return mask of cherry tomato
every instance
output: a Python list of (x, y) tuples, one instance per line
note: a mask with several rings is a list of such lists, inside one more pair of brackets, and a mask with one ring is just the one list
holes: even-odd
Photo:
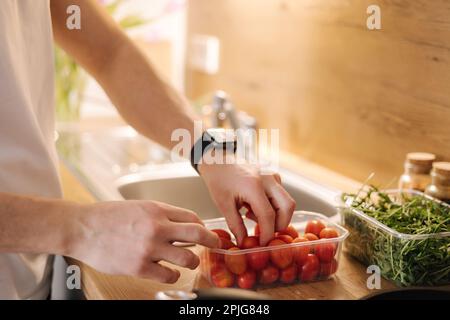
[[(293, 247), (292, 249), (294, 253), (294, 259), (299, 266), (302, 266), (306, 261), (308, 254), (311, 253), (311, 247), (309, 246), (300, 246), (296, 247)], [(295, 239), (294, 238), (293, 243), (307, 242), (310, 241), (306, 238), (304, 237), (299, 237)]]
[(260, 229), (259, 224), (256, 224), (254, 228), (254, 234), (255, 236), (259, 236), (260, 234)]
[(321, 230), (325, 228), (325, 225), (319, 220), (310, 220), (312, 221), (308, 221), (308, 222), (305, 229), (305, 233), (312, 233), (319, 237)]
[[(292, 248), (284, 248), (282, 249), (274, 249), (270, 250), (270, 257), (273, 264), (278, 267), (282, 269), (286, 268), (287, 267), (292, 263), (293, 259), (293, 253)], [(287, 243), (279, 239), (274, 239), (269, 242), (268, 246), (277, 246), (284, 245)]]
[(323, 277), (328, 277), (333, 274), (336, 273), (338, 265), (336, 258), (335, 260), (334, 258), (331, 262), (327, 263), (321, 263), (320, 266), (320, 276)]
[(292, 265), (280, 271), (280, 281), (286, 284), (288, 284), (292, 283), (296, 280), (298, 272), (298, 269), (296, 264), (292, 264)]
[(306, 262), (303, 265), (300, 269), (300, 272), (299, 277), (301, 281), (310, 281), (315, 279), (319, 272), (319, 269), (320, 265), (319, 260), (315, 254), (308, 254)]
[(336, 245), (333, 243), (327, 243), (325, 244), (320, 244), (315, 247), (315, 253), (321, 262), (326, 262), (324, 263), (330, 262), (332, 261), (335, 255), (336, 251)]
[(314, 235), (316, 234), (310, 233), (306, 233), (305, 232), (304, 237), (310, 241), (319, 240), (318, 236)]
[(247, 261), (250, 268), (257, 271), (262, 269), (266, 267), (269, 261), (270, 257), (270, 255), (268, 251), (261, 251), (257, 252), (246, 253), (247, 259)]
[(323, 229), (322, 229), (319, 236), (321, 237), (319, 238), (337, 238), (339, 235), (337, 231), (333, 228), (327, 227)]
[(222, 264), (216, 264), (211, 270), (211, 280), (213, 284), (217, 287), (221, 288), (232, 287), (234, 284), (235, 280), (235, 276)]
[(286, 234), (279, 234), (274, 238), (277, 239), (284, 241), (282, 242), (288, 243), (288, 244), (293, 242), (293, 238), (290, 236)]
[(252, 248), (260, 246), (259, 245), (259, 237), (257, 236), (249, 236), (244, 238), (241, 247), (243, 249), (248, 249)]
[(231, 248), (236, 246), (232, 241), (226, 238), (220, 238), (220, 248), (223, 249), (227, 250)]
[[(242, 274), (246, 271), (247, 267), (247, 265), (246, 256), (242, 254), (226, 254), (224, 258), (225, 263), (229, 271), (230, 271), (234, 274), (238, 275)], [(229, 249), (227, 250), (229, 251), (237, 251), (241, 250), (237, 247), (233, 247)]]
[(279, 276), (279, 270), (275, 267), (274, 266), (269, 264), (263, 269), (259, 271), (258, 276), (259, 282), (264, 285), (271, 284), (278, 280)]
[(237, 277), (237, 283), (240, 288), (245, 289), (250, 289), (254, 287), (256, 280), (256, 272), (252, 270), (247, 270), (246, 272), (242, 274)]
[(209, 255), (209, 260), (212, 266), (216, 265), (214, 264), (223, 263), (224, 261), (224, 255), (220, 253), (210, 252)]
[(212, 229), (214, 230), (210, 230), (215, 233), (220, 237), (218, 238), (223, 238), (227, 239), (231, 241), (231, 237), (230, 233), (225, 230), (221, 229)]
[(289, 225), (286, 229), (279, 231), (279, 234), (284, 234), (288, 235), (294, 239), (298, 237), (299, 235), (296, 229), (291, 225)]

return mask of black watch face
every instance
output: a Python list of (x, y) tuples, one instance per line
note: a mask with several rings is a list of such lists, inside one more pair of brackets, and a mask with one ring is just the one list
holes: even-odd
[(225, 144), (228, 142), (233, 142), (236, 140), (235, 137), (234, 130), (231, 129), (227, 130), (222, 128), (216, 128), (214, 129), (209, 129), (208, 128), (207, 133), (212, 136), (212, 137), (217, 144)]

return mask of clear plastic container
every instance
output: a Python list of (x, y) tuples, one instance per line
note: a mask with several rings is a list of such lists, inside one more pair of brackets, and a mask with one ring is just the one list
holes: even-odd
[[(343, 226), (350, 232), (344, 250), (366, 265), (375, 265), (379, 267), (382, 276), (401, 286), (412, 286), (445, 285), (450, 284), (450, 232), (444, 232), (429, 234), (407, 234), (398, 232), (373, 218), (341, 201), (338, 210), (341, 216)], [(408, 196), (423, 196), (449, 208), (447, 204), (417, 191), (407, 191), (397, 189), (383, 191), (396, 201), (401, 194)]]
[[(321, 280), (327, 279), (337, 271), (343, 241), (348, 235), (347, 230), (338, 225), (322, 214), (302, 211), (295, 211), (292, 217), (291, 224), (299, 234), (303, 235), (307, 222), (313, 220), (320, 220), (328, 227), (332, 227), (338, 232), (339, 236), (334, 238), (292, 243), (283, 245), (262, 247), (233, 251), (222, 249), (214, 249), (204, 248), (201, 257), (201, 274), (209, 281), (210, 285), (217, 287), (238, 287), (246, 289), (257, 289), (263, 287), (269, 287)], [(229, 231), (224, 218), (205, 220), (205, 226), (209, 229), (222, 229)], [(246, 282), (242, 272), (233, 273), (227, 268), (236, 261), (244, 266), (248, 277)], [(244, 218), (244, 222), (250, 236), (256, 224), (252, 220)], [(292, 257), (291, 261), (284, 269), (276, 265), (278, 261), (287, 257)], [(307, 268), (304, 259), (308, 253), (313, 254)]]

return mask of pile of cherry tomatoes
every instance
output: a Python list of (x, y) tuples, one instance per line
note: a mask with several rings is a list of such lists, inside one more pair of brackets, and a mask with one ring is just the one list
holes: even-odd
[[(291, 284), (297, 281), (304, 282), (327, 278), (336, 272), (338, 264), (335, 257), (338, 243), (334, 242), (318, 243), (310, 245), (286, 246), (288, 244), (333, 238), (337, 238), (339, 234), (335, 228), (327, 227), (321, 220), (312, 220), (307, 223), (304, 234), (300, 235), (294, 227), (290, 225), (287, 229), (275, 233), (273, 239), (264, 247), (259, 246), (259, 228), (256, 224), (253, 236), (246, 237), (240, 247), (232, 242), (230, 233), (222, 229), (211, 230), (219, 235), (221, 242), (221, 249), (228, 250), (231, 254), (225, 254), (207, 251), (208, 269), (204, 271), (214, 286), (223, 288), (236, 286), (245, 289), (251, 289), (258, 285), (271, 285), (277, 282), (285, 284)], [(255, 249), (250, 252), (239, 254), (238, 251), (247, 249)], [(272, 247), (285, 246), (278, 249)]]

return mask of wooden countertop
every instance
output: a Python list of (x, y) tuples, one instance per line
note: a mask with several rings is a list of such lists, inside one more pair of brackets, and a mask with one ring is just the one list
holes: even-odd
[[(156, 292), (161, 290), (176, 289), (190, 290), (196, 288), (209, 286), (205, 280), (198, 275), (198, 270), (190, 270), (179, 268), (181, 276), (177, 283), (173, 285), (164, 285), (148, 280), (124, 276), (114, 276), (103, 274), (80, 262), (70, 258), (70, 262), (79, 265), (81, 270), (83, 290), (87, 299), (153, 299)], [(368, 275), (364, 266), (345, 254), (342, 254), (339, 269), (332, 279), (325, 281), (266, 289), (260, 291), (276, 299), (358, 299), (374, 291), (367, 289), (366, 283)], [(283, 165), (296, 171), (297, 173), (304, 174), (320, 182), (326, 182), (330, 185), (343, 190), (349, 190), (358, 186), (356, 182), (306, 161), (285, 155), (283, 159)], [(61, 175), (65, 199), (86, 203), (91, 203), (95, 201), (91, 195), (69, 171), (66, 167), (61, 166)], [(395, 287), (392, 283), (382, 279), (381, 284), (381, 289), (387, 289)], [(199, 250), (196, 246), (193, 250)]]

